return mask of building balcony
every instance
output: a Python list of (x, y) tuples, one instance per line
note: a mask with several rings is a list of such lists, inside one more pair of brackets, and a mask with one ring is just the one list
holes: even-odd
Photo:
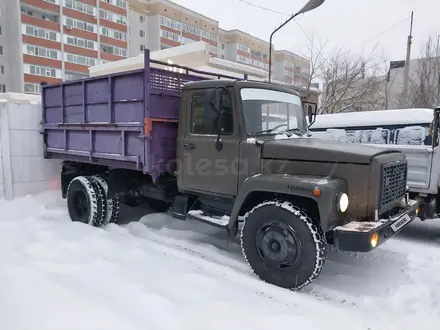
[(54, 13), (58, 14), (60, 10), (60, 6), (51, 2), (42, 0), (21, 0), (20, 2), (23, 7), (23, 4), (26, 8), (28, 6), (32, 8), (38, 9), (44, 12), (50, 13)]

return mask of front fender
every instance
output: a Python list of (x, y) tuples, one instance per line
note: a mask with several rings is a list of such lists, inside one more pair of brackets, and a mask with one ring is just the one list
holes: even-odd
[[(235, 227), (242, 206), (251, 193), (256, 192), (262, 192), (282, 194), (305, 197), (315, 200), (317, 203), (320, 216), (321, 225), (324, 231), (329, 230), (338, 225), (341, 220), (345, 219), (345, 215), (337, 211), (336, 206), (336, 197), (338, 193), (343, 192), (347, 193), (348, 186), (345, 180), (334, 178), (326, 178), (314, 176), (302, 175), (276, 174), (260, 174), (250, 177), (245, 180), (240, 189), (234, 204), (230, 218), (228, 228), (231, 229)], [(320, 187), (321, 193), (319, 197), (313, 196), (313, 191), (315, 187)]]

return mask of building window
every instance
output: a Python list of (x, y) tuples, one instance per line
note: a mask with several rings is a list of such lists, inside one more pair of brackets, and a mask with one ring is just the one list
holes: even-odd
[(145, 32), (142, 30), (140, 30), (140, 37), (144, 38), (145, 36)]
[(123, 0), (116, 0), (115, 3), (115, 5), (121, 8), (126, 9), (127, 7), (127, 2)]
[(64, 0), (65, 2), (65, 6), (74, 10), (92, 15), (96, 14), (95, 13), (95, 7), (85, 4), (84, 3), (72, 0)]
[(0, 93), (6, 93), (6, 85), (2, 84), (0, 84)]
[(213, 41), (217, 41), (217, 35), (211, 33), (204, 30), (202, 30), (202, 37), (206, 39), (212, 40)]
[(25, 45), (25, 53), (29, 55), (47, 58), (54, 59), (58, 59), (58, 51), (36, 46), (30, 45)]
[(56, 70), (53, 68), (45, 67), (43, 66), (31, 65), (29, 66), (30, 70), (30, 74), (44, 76), (52, 77), (56, 77)]
[(237, 61), (240, 62), (248, 64), (250, 63), (249, 58), (239, 55), (237, 55)]
[(181, 40), (181, 36), (171, 32), (163, 30), (161, 30), (161, 37), (172, 40), (178, 42), (182, 41)]
[(0, 25), (0, 35), (2, 35), (2, 27)]
[(95, 58), (91, 58), (84, 56), (67, 53), (65, 53), (65, 60), (68, 62), (76, 64), (88, 66), (92, 66), (96, 65), (96, 60)]
[(1, 65), (0, 68), (0, 74), (3, 75), (4, 75), (5, 71), (4, 69), (4, 65)]
[(182, 30), (183, 32), (187, 32), (192, 34), (200, 36), (200, 29), (186, 24), (182, 24)]
[(96, 43), (93, 41), (81, 38), (69, 36), (70, 35), (65, 35), (65, 43), (75, 46), (88, 49), (96, 50)]
[(99, 12), (100, 18), (101, 18), (115, 22), (119, 24), (126, 25), (126, 17), (113, 13), (107, 11), (102, 9), (101, 8)]
[[(212, 111), (209, 105), (209, 100), (211, 97), (212, 90), (200, 92), (197, 92), (193, 94), (191, 102), (191, 134), (215, 135), (218, 134), (220, 119), (220, 115), (216, 112)], [(221, 130), (222, 134), (233, 134), (233, 121), (231, 101), (228, 93), (225, 93), (222, 98), (222, 106), (223, 110)]]
[(0, 55), (4, 55), (3, 48), (3, 46), (0, 46)]
[(58, 41), (57, 38), (57, 33), (53, 31), (52, 31), (27, 25), (24, 28), (24, 34), (40, 38), (54, 41)]
[(238, 49), (239, 47), (239, 50), (244, 52), (249, 53), (249, 50), (247, 46), (242, 44), (239, 44)]
[(225, 48), (225, 44), (221, 44), (221, 49), (224, 50)]
[(182, 26), (180, 22), (177, 21), (164, 16), (161, 16), (161, 25), (166, 26), (173, 29), (180, 31)]
[(127, 9), (127, 1), (123, 0), (100, 0), (103, 2), (114, 5), (115, 6), (125, 9)]
[(90, 32), (95, 32), (95, 24), (87, 23), (89, 22), (82, 21), (68, 17), (65, 17), (65, 25), (79, 29)]
[(127, 39), (127, 34), (122, 32), (118, 31), (103, 27), (101, 27), (101, 35), (112, 38), (124, 41), (128, 40)]
[(145, 16), (141, 15), (139, 17), (141, 23), (144, 23), (145, 21)]
[(123, 57), (127, 57), (127, 50), (119, 47), (106, 45), (101, 44), (101, 52), (106, 53), (107, 53)]
[(24, 88), (25, 93), (37, 94), (41, 94), (41, 86), (39, 84), (29, 83), (25, 83)]
[(140, 45), (140, 51), (142, 51), (143, 52), (145, 48), (145, 46), (144, 45)]

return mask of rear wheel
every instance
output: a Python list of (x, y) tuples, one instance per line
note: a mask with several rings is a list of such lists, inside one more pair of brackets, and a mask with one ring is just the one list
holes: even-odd
[(252, 269), (259, 278), (269, 283), (288, 289), (299, 290), (315, 280), (323, 269), (326, 259), (326, 241), (321, 228), (304, 212), (290, 202), (282, 201), (268, 201), (258, 205), (246, 215), (241, 235), (241, 244), (244, 256)]
[(96, 181), (91, 178), (82, 176), (77, 176), (70, 183), (67, 190), (67, 203), (69, 215), (72, 221), (82, 222), (97, 227), (101, 226), (105, 218), (106, 208), (106, 203), (104, 190), (102, 188)]
[(102, 225), (106, 225), (110, 223), (115, 223), (118, 219), (119, 218), (120, 206), (119, 198), (117, 197), (109, 198), (107, 197), (108, 189), (108, 185), (106, 181), (103, 177), (97, 175), (92, 177), (101, 187), (104, 191), (105, 196), (106, 200), (106, 208), (105, 217), (103, 222)]

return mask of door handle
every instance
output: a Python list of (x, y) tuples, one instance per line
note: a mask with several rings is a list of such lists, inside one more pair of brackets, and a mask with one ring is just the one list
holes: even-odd
[(191, 143), (185, 143), (184, 146), (185, 149), (194, 149), (196, 147), (195, 144)]

